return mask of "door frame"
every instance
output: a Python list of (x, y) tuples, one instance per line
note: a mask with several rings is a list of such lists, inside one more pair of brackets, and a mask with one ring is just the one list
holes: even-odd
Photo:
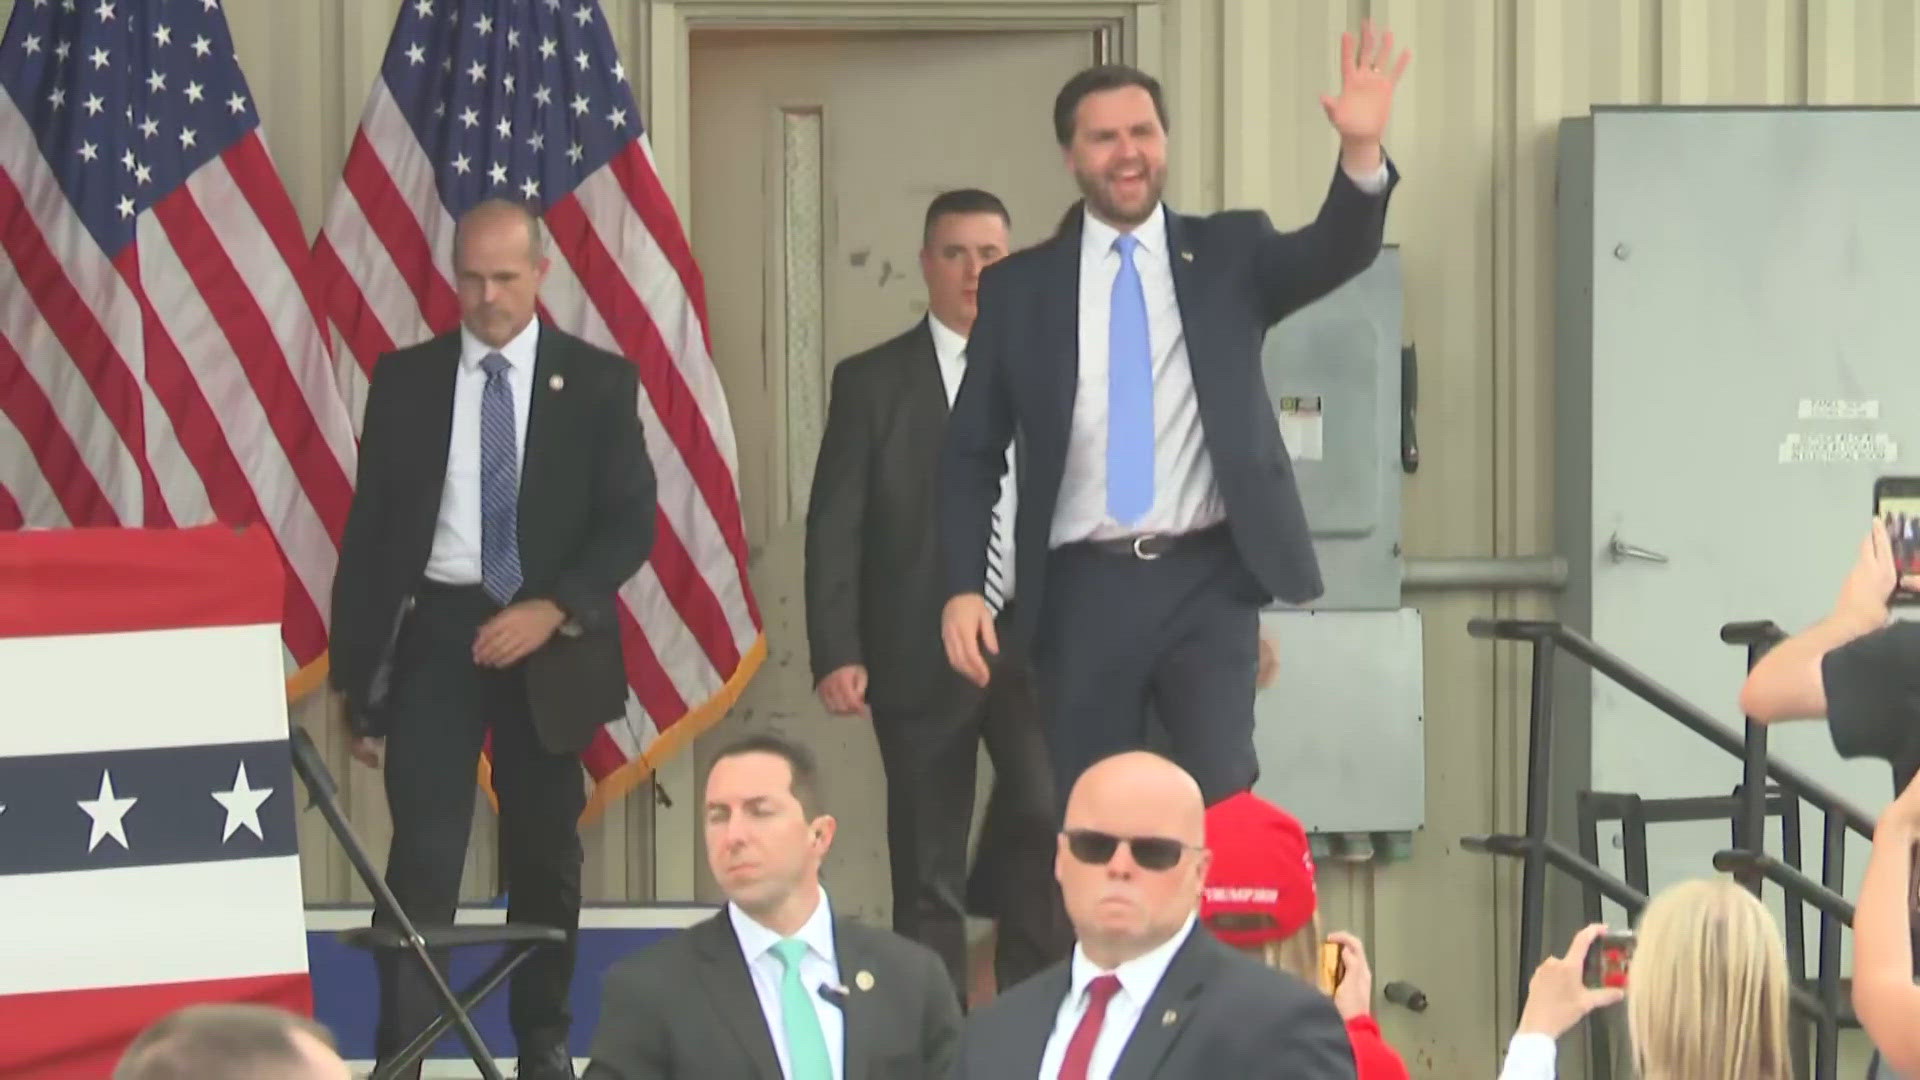
[[(690, 53), (692, 33), (702, 30), (992, 31), (1080, 30), (1094, 34), (1101, 57), (1155, 71), (1162, 69), (1166, 51), (1162, 0), (638, 0), (634, 18), (645, 75), (632, 86), (647, 122), (655, 169), (691, 238), (691, 88)], [(654, 804), (652, 838), (654, 902), (693, 899), (703, 858), (698, 841), (700, 832), (694, 756), (690, 749), (672, 756), (658, 768), (653, 782), (674, 795), (671, 805)]]

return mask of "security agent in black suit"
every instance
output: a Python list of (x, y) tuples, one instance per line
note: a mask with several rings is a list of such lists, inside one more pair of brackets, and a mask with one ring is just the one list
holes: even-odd
[[(633, 365), (536, 320), (537, 291), (547, 266), (537, 219), (518, 204), (489, 199), (460, 220), (454, 250), (462, 329), (380, 358), (365, 411), (358, 481), (333, 592), (332, 682), (347, 698), (356, 758), (384, 769), (393, 829), (386, 881), (416, 922), (450, 924), (455, 913), (474, 802), (478, 754), (489, 729), (510, 898), (509, 920), (577, 929), (582, 851), (575, 826), (585, 801), (578, 755), (601, 725), (622, 715), (627, 694), (614, 594), (644, 563), (652, 544), (656, 486), (636, 412), (637, 377)], [(513, 977), (510, 1008), (523, 1080), (570, 1077), (568, 992), (575, 950), (572, 940), (526, 961)], [(396, 960), (382, 964), (378, 1054), (393, 1054), (438, 1013), (438, 1002), (415, 969)]]
[[(984, 690), (966, 681), (947, 664), (940, 637), (940, 613), (947, 596), (935, 509), (937, 462), (951, 402), (964, 374), (979, 271), (1007, 254), (1009, 218), (1000, 199), (971, 188), (939, 194), (926, 211), (920, 262), (929, 294), (929, 315), (905, 333), (837, 366), (807, 516), (805, 576), (809, 641), (818, 695), (838, 715), (871, 715), (887, 781), (888, 834), (895, 932), (926, 944), (943, 958), (963, 999), (967, 988), (966, 914), (999, 914), (996, 963), (1000, 984), (1010, 986), (1064, 955), (1071, 940), (1051, 877), (1053, 797), (1029, 666), (1015, 654), (999, 659), (994, 680)], [(1015, 594), (1010, 546), (1014, 508), (1011, 481), (1003, 484), (993, 510), (985, 573), (986, 602), (1005, 621)], [(977, 748), (983, 738), (994, 764), (995, 780), (968, 905), (968, 837), (974, 803)]]
[(1079, 942), (1069, 960), (999, 996), (969, 1019), (951, 1078), (961, 1080), (1041, 1077), (1050, 1080), (1178, 1080), (1285, 1077), (1289, 1080), (1354, 1080), (1355, 1065), (1347, 1030), (1330, 1000), (1296, 977), (1270, 969), (1224, 945), (1196, 921), (1208, 864), (1201, 794), (1193, 779), (1165, 758), (1137, 750), (1108, 758), (1091, 767), (1071, 790), (1055, 868)]
[(708, 775), (703, 809), (708, 863), (729, 902), (719, 915), (617, 962), (607, 975), (586, 1080), (916, 1080), (945, 1075), (958, 1037), (959, 1007), (940, 960), (922, 945), (835, 914), (818, 878), (835, 831), (835, 819), (822, 812), (819, 778), (812, 754), (776, 736), (753, 736), (723, 749)]
[(1056, 134), (1084, 195), (1084, 207), (1056, 237), (995, 264), (982, 276), (980, 316), (970, 340), (968, 374), (950, 420), (941, 473), (942, 538), (950, 593), (942, 624), (949, 662), (984, 685), (999, 637), (982, 594), (983, 543), (1007, 445), (1018, 434), (1027, 457), (1020, 474), (1016, 564), (1022, 595), (1009, 648), (1032, 644), (1057, 787), (1104, 754), (1142, 744), (1149, 701), (1165, 724), (1174, 758), (1193, 774), (1210, 802), (1250, 786), (1257, 774), (1252, 735), (1258, 611), (1273, 598), (1304, 603), (1323, 591), (1310, 535), (1260, 366), (1260, 344), (1271, 325), (1362, 272), (1378, 254), (1394, 171), (1379, 145), (1399, 69), (1377, 69), (1391, 53), (1391, 35), (1375, 50), (1370, 28), (1356, 58), (1351, 36), (1343, 40), (1343, 91), (1322, 103), (1342, 140), (1341, 163), (1316, 221), (1293, 233), (1276, 232), (1262, 212), (1233, 211), (1200, 218), (1175, 214), (1160, 201), (1166, 168), (1165, 113), (1157, 81), (1133, 68), (1110, 64), (1083, 72), (1066, 83), (1054, 106)]

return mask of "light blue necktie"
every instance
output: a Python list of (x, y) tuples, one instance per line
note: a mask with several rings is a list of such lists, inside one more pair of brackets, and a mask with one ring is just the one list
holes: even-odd
[(1133, 255), (1139, 243), (1136, 237), (1125, 233), (1114, 241), (1121, 261), (1112, 289), (1109, 326), (1109, 388), (1106, 472), (1108, 513), (1122, 525), (1137, 522), (1151, 509), (1154, 498), (1154, 432), (1152, 363), (1145, 296)]
[(800, 963), (807, 950), (806, 942), (789, 937), (776, 943), (772, 950), (785, 967), (779, 993), (784, 1040), (788, 1049), (789, 1080), (833, 1080), (830, 1059), (822, 1026), (813, 1004), (813, 997), (807, 990), (801, 976)]
[(523, 581), (517, 535), (517, 505), (519, 474), (517, 425), (512, 392), (508, 377), (509, 362), (495, 351), (480, 361), (486, 378), (482, 399), (480, 438), (480, 468), (482, 525), (481, 548), (482, 586), (489, 596), (504, 606), (518, 593)]

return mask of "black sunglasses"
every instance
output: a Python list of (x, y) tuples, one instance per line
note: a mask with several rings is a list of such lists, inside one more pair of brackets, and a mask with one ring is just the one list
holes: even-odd
[(1101, 866), (1109, 863), (1123, 840), (1128, 844), (1132, 860), (1142, 869), (1156, 872), (1169, 870), (1178, 864), (1189, 845), (1176, 839), (1164, 837), (1137, 837), (1123, 838), (1095, 830), (1077, 829), (1065, 831), (1070, 853), (1080, 862), (1090, 865)]

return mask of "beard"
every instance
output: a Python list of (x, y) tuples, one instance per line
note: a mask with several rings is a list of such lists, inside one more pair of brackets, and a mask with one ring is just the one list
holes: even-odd
[(1145, 172), (1143, 192), (1138, 200), (1123, 203), (1114, 192), (1115, 178), (1113, 173), (1094, 173), (1076, 170), (1075, 179), (1087, 204), (1100, 218), (1121, 229), (1130, 229), (1145, 221), (1159, 204), (1165, 184), (1165, 169), (1148, 166)]

